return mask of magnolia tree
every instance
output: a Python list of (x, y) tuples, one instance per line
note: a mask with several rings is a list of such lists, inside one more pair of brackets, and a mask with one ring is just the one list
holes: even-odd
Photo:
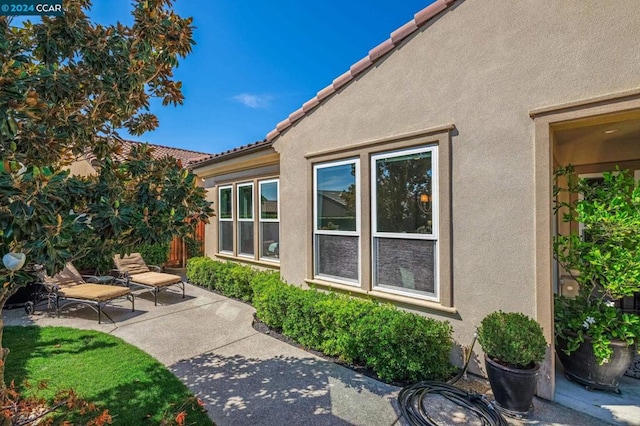
[[(24, 22), (14, 26), (8, 17), (0, 17), (0, 256), (12, 253), (13, 258), (0, 271), (0, 312), (8, 298), (20, 286), (34, 280), (29, 268), (37, 264), (45, 266), (50, 275), (59, 271), (65, 262), (89, 255), (129, 251), (143, 243), (168, 243), (173, 236), (190, 234), (197, 221), (206, 220), (212, 212), (202, 189), (197, 187), (195, 177), (172, 158), (154, 160), (148, 146), (142, 145), (132, 150), (125, 160), (120, 161), (120, 128), (137, 135), (156, 128), (159, 120), (149, 112), (150, 98), (161, 98), (164, 105), (182, 103), (181, 83), (173, 79), (173, 67), (192, 50), (192, 19), (179, 17), (172, 10), (173, 0), (133, 0), (133, 25), (102, 25), (91, 22), (87, 15), (91, 5), (90, 0), (65, 0), (63, 17), (44, 17), (36, 23)], [(64, 168), (80, 156), (91, 156), (99, 173), (95, 177), (70, 176)], [(8, 350), (3, 348), (0, 354), (0, 383), (4, 384), (4, 363)], [(27, 258), (25, 266), (19, 269), (22, 254)]]

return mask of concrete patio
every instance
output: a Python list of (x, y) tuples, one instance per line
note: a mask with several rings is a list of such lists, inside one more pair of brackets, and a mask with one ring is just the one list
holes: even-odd
[[(22, 309), (5, 310), (5, 325), (55, 325), (102, 331), (117, 336), (151, 354), (177, 375), (206, 405), (210, 417), (217, 425), (275, 425), (286, 424), (323, 425), (380, 425), (407, 424), (400, 416), (396, 400), (399, 388), (382, 383), (315, 356), (308, 352), (258, 332), (252, 328), (253, 307), (189, 284), (185, 300), (175, 293), (160, 294), (157, 306), (153, 306), (153, 297), (148, 293), (136, 297), (136, 311), (132, 312), (125, 304), (107, 307), (106, 312), (116, 321), (97, 324), (96, 313), (87, 308), (75, 309), (71, 307), (64, 309), (58, 319), (53, 311), (39, 310), (29, 317)], [(512, 425), (601, 425), (603, 421), (544, 400), (535, 400), (535, 414), (525, 421), (509, 420)], [(443, 400), (433, 400), (430, 407), (440, 420), (449, 424), (475, 424), (456, 408)]]

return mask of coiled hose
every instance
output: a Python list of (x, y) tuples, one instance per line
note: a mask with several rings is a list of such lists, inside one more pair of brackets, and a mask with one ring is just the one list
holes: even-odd
[(481, 420), (483, 425), (492, 426), (507, 426), (508, 424), (504, 418), (484, 395), (476, 393), (469, 393), (453, 385), (466, 373), (477, 336), (475, 335), (467, 355), (463, 369), (457, 376), (447, 382), (424, 381), (404, 387), (399, 393), (398, 400), (401, 413), (412, 426), (438, 426), (425, 409), (423, 399), (428, 395), (438, 394), (457, 405), (470, 411)]

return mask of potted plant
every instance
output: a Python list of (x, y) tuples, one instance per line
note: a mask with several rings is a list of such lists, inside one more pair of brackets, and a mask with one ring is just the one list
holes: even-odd
[(554, 254), (557, 261), (579, 284), (578, 295), (571, 299), (560, 295), (555, 297), (555, 330), (557, 354), (563, 366), (567, 377), (593, 389), (618, 391), (618, 382), (632, 361), (640, 332), (640, 317), (636, 314), (622, 312), (617, 301), (640, 291), (640, 187), (628, 170), (604, 173), (603, 178), (596, 183), (583, 179), (577, 179), (572, 167), (558, 169), (555, 174), (554, 194), (556, 201), (555, 209), (558, 215), (574, 229), (566, 235), (558, 235), (554, 240)]
[(489, 381), (498, 406), (518, 414), (527, 414), (533, 410), (532, 400), (536, 391), (537, 377), (541, 362), (545, 356), (547, 344), (541, 327), (536, 321), (521, 313), (496, 311), (486, 316), (478, 329), (478, 340), (485, 354), (485, 364)]

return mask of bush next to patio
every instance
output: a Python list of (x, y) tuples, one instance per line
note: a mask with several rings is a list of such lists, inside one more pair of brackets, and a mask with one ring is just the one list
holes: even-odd
[(446, 378), (454, 371), (449, 359), (452, 343), (452, 329), (449, 323), (430, 319), (369, 300), (299, 288), (282, 282), (276, 272), (255, 271), (248, 267), (231, 263), (218, 262), (207, 258), (191, 258), (187, 267), (187, 276), (191, 282), (219, 290), (226, 295), (252, 301), (261, 321), (306, 347), (318, 350), (328, 355), (338, 357), (344, 361), (369, 367), (384, 381), (409, 381)]
[(227, 296), (251, 302), (253, 295), (251, 283), (256, 271), (249, 267), (228, 262), (218, 262), (206, 257), (196, 257), (187, 260), (187, 277), (190, 282), (218, 291)]
[(257, 272), (251, 267), (230, 263), (221, 263), (216, 274), (215, 288), (225, 295), (245, 301), (251, 302), (253, 295), (251, 284), (253, 277)]
[(169, 248), (170, 248), (168, 244), (160, 243), (161, 244), (155, 243), (157, 244), (143, 244), (136, 248), (141, 254), (143, 258), (150, 265), (162, 266), (168, 261), (169, 257)]
[(260, 272), (254, 276), (252, 283), (252, 288), (254, 292), (253, 299), (253, 305), (259, 313), (260, 320), (269, 326), (277, 330), (282, 330), (285, 319), (287, 315), (289, 301), (293, 292), (297, 289), (283, 284), (278, 273), (272, 272)]
[(186, 274), (190, 282), (204, 287), (213, 288), (214, 277), (216, 265), (221, 262), (216, 262), (207, 257), (194, 257), (187, 260)]

